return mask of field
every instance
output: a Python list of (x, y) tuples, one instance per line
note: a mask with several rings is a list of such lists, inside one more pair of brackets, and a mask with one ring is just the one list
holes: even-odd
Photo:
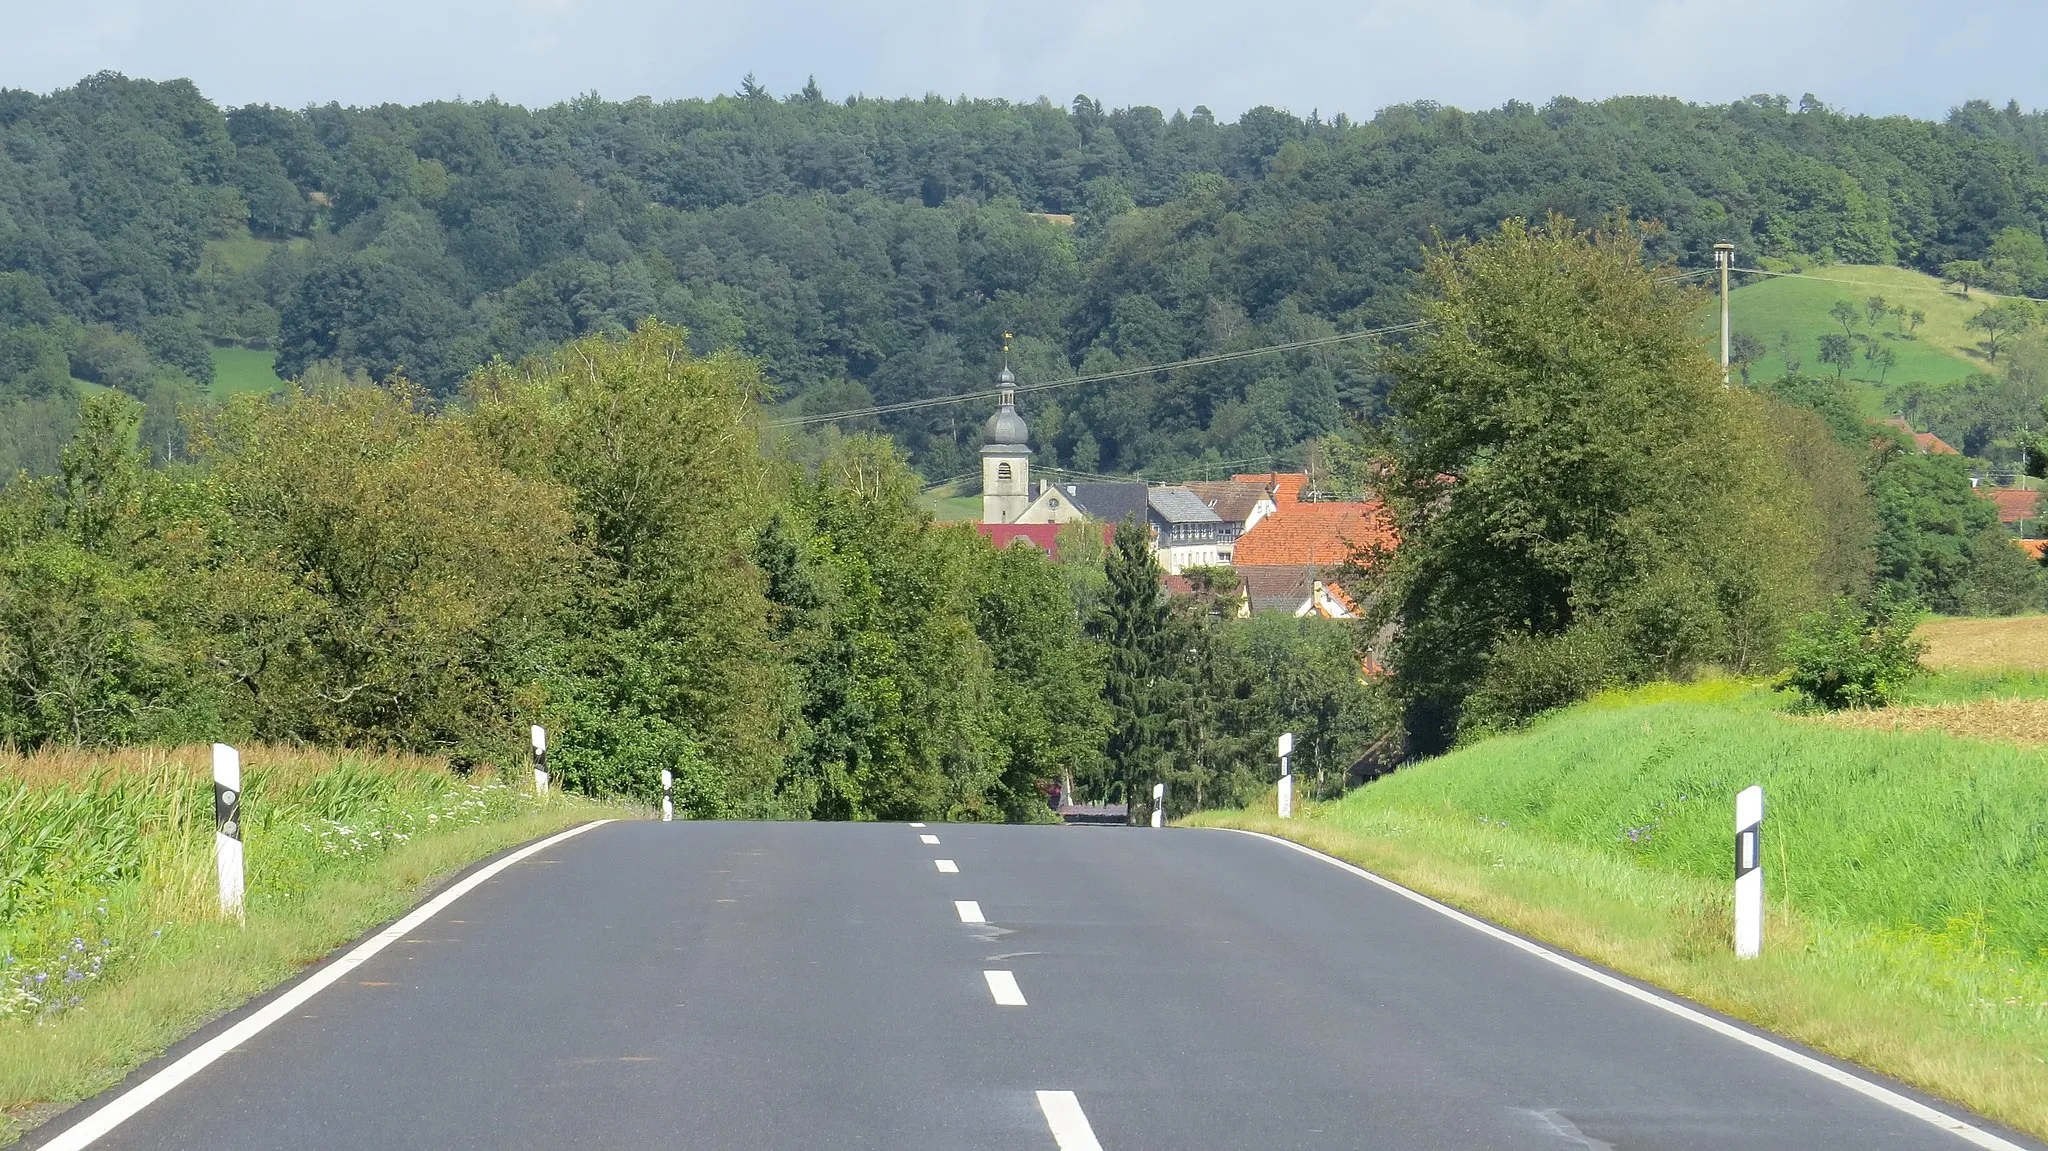
[(960, 494), (963, 484), (956, 481), (949, 484), (941, 485), (922, 494), (924, 505), (933, 511), (938, 523), (979, 523), (982, 516), (982, 500), (979, 493)]
[(272, 351), (233, 347), (214, 347), (212, 353), (216, 375), (210, 394), (222, 399), (239, 393), (276, 391), (285, 385), (273, 369), (275, 356)]
[[(1217, 813), (1191, 820), (1275, 831), (1351, 859), (1435, 896), (1738, 1016), (1946, 1096), (2023, 1130), (2048, 1135), (2048, 872), (2048, 751), (2008, 738), (1984, 739), (1890, 728), (1891, 713), (1865, 713), (1870, 727), (1791, 716), (1768, 688), (1732, 680), (1607, 696), (1541, 720), (1528, 731), (1484, 741), (1408, 768), (1283, 825), (1266, 812)], [(1728, 877), (1733, 793), (1754, 782), (1767, 790), (1766, 874), (1771, 915), (1764, 958), (1740, 964), (1729, 955)]]
[(409, 906), (432, 879), (503, 848), (613, 810), (565, 796), (541, 802), (511, 777), (458, 778), (441, 759), (254, 747), (245, 750), (246, 926), (220, 916), (212, 862), (213, 827), (209, 748), (0, 755), (0, 1103), (0, 1144), (63, 1105), (106, 1087), (208, 1018), (288, 978), (335, 947)]
[(1938, 618), (1924, 622), (1915, 634), (1928, 645), (1922, 662), (1936, 670), (2025, 670), (2048, 671), (2048, 615), (1996, 618)]
[[(1869, 296), (1882, 296), (1890, 303), (1925, 312), (1926, 321), (1908, 335), (1900, 334), (1896, 320), (1886, 316), (1876, 327), (1884, 344), (1897, 354), (1897, 364), (1878, 382), (1879, 374), (1860, 352), (1846, 376), (1861, 383), (1867, 412), (1887, 415), (1882, 398), (1892, 388), (1914, 382), (1943, 385), (1987, 369), (1975, 335), (1963, 326), (1968, 317), (1993, 298), (1978, 291), (1966, 300), (1931, 276), (1907, 269), (1885, 266), (1839, 265), (1815, 268), (1804, 274), (1824, 279), (1773, 277), (1732, 289), (1730, 299), (1731, 329), (1757, 336), (1767, 353), (1751, 367), (1752, 378), (1774, 379), (1784, 373), (1786, 361), (1781, 348), (1787, 343), (1807, 375), (1833, 374), (1833, 368), (1818, 361), (1820, 336), (1844, 330), (1828, 312), (1837, 301), (1848, 301), (1861, 309)], [(1706, 322), (1718, 333), (1718, 299)], [(1857, 331), (1871, 332), (1867, 317)]]

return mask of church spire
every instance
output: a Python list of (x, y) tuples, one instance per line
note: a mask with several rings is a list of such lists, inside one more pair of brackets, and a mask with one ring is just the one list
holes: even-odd
[(984, 426), (984, 443), (980, 453), (983, 465), (983, 521), (989, 523), (1013, 523), (1030, 503), (1028, 427), (1016, 410), (1015, 377), (1008, 364), (1010, 333), (1004, 334), (1004, 365), (998, 376), (998, 407)]

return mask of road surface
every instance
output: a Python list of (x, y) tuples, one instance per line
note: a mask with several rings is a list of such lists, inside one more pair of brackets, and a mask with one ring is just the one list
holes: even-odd
[[(1971, 1145), (1959, 1135), (1559, 965), (1296, 849), (1258, 837), (1195, 829), (619, 822), (555, 843), (497, 874), (91, 1143), (112, 1149), (525, 1148), (851, 1149), (1032, 1151), (1399, 1148), (1955, 1149)], [(49, 1123), (29, 1145), (54, 1141), (119, 1090)]]

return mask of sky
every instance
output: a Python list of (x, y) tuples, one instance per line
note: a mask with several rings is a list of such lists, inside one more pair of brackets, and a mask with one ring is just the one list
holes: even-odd
[(536, 107), (595, 92), (609, 99), (706, 97), (735, 90), (749, 72), (774, 94), (795, 93), (812, 75), (827, 95), (1050, 98), (1063, 104), (1082, 92), (1110, 107), (1149, 104), (1169, 111), (1204, 105), (1227, 120), (1256, 105), (1362, 118), (1387, 105), (1424, 99), (1471, 109), (1522, 100), (1652, 93), (1718, 103), (1757, 93), (1812, 94), (1844, 112), (1938, 117), (1970, 97), (2048, 107), (2047, 5), (2033, 0), (1985, 0), (1967, 5), (1920, 0), (1343, 0), (1044, 0), (1031, 4), (951, 0), (296, 0), (0, 0), (0, 86), (47, 92), (104, 69), (150, 79), (190, 78), (217, 104), (366, 104), (491, 96)]

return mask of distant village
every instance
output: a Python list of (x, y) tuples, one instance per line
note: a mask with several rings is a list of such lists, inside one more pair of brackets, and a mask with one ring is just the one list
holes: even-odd
[[(1187, 596), (1216, 591), (1206, 569), (1228, 568), (1236, 583), (1222, 592), (1240, 616), (1271, 612), (1336, 619), (1357, 618), (1358, 607), (1334, 579), (1334, 571), (1360, 552), (1393, 544), (1393, 529), (1379, 501), (1336, 500), (1311, 490), (1305, 472), (1240, 473), (1227, 480), (1152, 485), (1140, 480), (1060, 483), (1032, 480), (1028, 425), (1015, 408), (1015, 377), (1007, 367), (1000, 373), (998, 409), (985, 424), (982, 460), (982, 514), (976, 530), (1002, 547), (1021, 540), (1052, 554), (1060, 526), (1085, 521), (1102, 524), (1105, 535), (1126, 518), (1145, 525), (1170, 595)], [(2048, 551), (2048, 539), (2038, 539), (2041, 492), (1972, 479), (1978, 493), (1996, 504), (1999, 518), (2021, 548), (2038, 560)], [(1883, 421), (1907, 436), (1922, 454), (1961, 454), (1933, 433), (1917, 431), (1901, 418)]]
[(999, 377), (999, 409), (985, 424), (982, 460), (982, 517), (977, 530), (1001, 547), (1023, 540), (1051, 554), (1060, 526), (1089, 520), (1109, 529), (1127, 518), (1146, 525), (1170, 595), (1196, 595), (1202, 569), (1230, 568), (1236, 585), (1223, 591), (1239, 616), (1270, 612), (1338, 619), (1357, 617), (1357, 607), (1331, 575), (1357, 552), (1392, 542), (1392, 529), (1379, 502), (1330, 500), (1309, 489), (1306, 473), (1237, 474), (1228, 480), (1162, 484), (1133, 481), (1050, 483), (1032, 480), (1027, 425), (1015, 408), (1014, 377), (1007, 367)]

